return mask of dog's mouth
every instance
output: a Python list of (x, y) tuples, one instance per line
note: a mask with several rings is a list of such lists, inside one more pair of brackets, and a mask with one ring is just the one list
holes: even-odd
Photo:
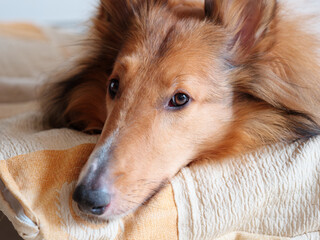
[(145, 205), (146, 204), (159, 192), (170, 182), (168, 181), (170, 180), (166, 179), (164, 180), (154, 189), (152, 191), (145, 199), (142, 203), (141, 205)]
[(113, 192), (106, 192), (106, 187), (100, 187), (100, 189), (93, 190), (89, 187), (82, 184), (78, 185), (75, 190), (73, 194), (73, 199), (77, 204), (80, 211), (88, 215), (100, 218), (101, 219), (111, 219), (125, 216), (133, 212), (141, 206), (146, 204), (163, 188), (168, 184), (168, 179), (164, 179), (159, 183), (149, 182), (149, 184), (141, 184), (143, 185), (136, 184), (138, 187), (131, 191), (124, 192), (120, 192), (116, 190), (109, 190)]

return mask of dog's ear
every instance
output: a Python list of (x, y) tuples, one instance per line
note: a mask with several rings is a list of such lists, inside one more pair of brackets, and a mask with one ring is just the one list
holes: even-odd
[(48, 124), (52, 127), (69, 127), (84, 131), (91, 132), (99, 131), (102, 129), (106, 115), (105, 97), (106, 93), (106, 80), (112, 71), (114, 63), (121, 49), (127, 35), (129, 28), (133, 21), (146, 12), (152, 6), (166, 4), (167, 0), (101, 0), (96, 16), (92, 19), (93, 23), (87, 40), (84, 45), (84, 52), (76, 62), (56, 76), (53, 76), (54, 82), (46, 84), (42, 91), (41, 96), (42, 107), (44, 114), (44, 123)]
[(82, 53), (78, 60), (69, 67), (63, 70), (58, 74), (52, 77), (53, 81), (45, 85), (41, 94), (41, 103), (44, 114), (44, 123), (54, 127), (67, 127), (79, 130), (92, 132), (101, 130), (105, 121), (106, 111), (105, 101), (106, 89), (106, 80), (112, 71), (115, 60), (121, 48), (133, 12), (129, 1), (125, 0), (101, 0), (96, 15), (92, 20), (93, 24), (90, 30), (89, 35), (83, 45), (85, 53)]
[(231, 34), (230, 47), (233, 51), (235, 55), (235, 61), (240, 61), (240, 58), (244, 58), (249, 55), (251, 51), (263, 38), (268, 31), (271, 22), (274, 18), (277, 4), (276, 0), (205, 0), (205, 13), (206, 17), (215, 23), (224, 27)]
[(96, 15), (92, 20), (93, 25), (92, 26), (90, 35), (92, 35), (88, 38), (94, 41), (91, 41), (92, 45), (97, 45), (94, 47), (100, 51), (96, 53), (103, 58), (107, 73), (110, 74), (112, 70), (114, 62), (123, 44), (126, 35), (134, 14), (134, 10), (133, 5), (135, 1), (121, 0), (101, 0)]
[[(97, 13), (96, 17), (93, 18), (93, 22), (92, 33), (93, 38), (96, 38), (99, 43), (103, 42), (103, 47), (102, 51), (104, 56), (104, 62), (111, 68), (125, 40), (126, 36), (128, 36), (128, 30), (131, 24), (137, 24), (134, 22), (141, 18), (154, 6), (163, 6), (168, 4), (168, 0), (100, 0), (100, 4)], [(108, 70), (113, 70), (111, 69), (105, 69)]]
[(65, 127), (72, 128), (90, 133), (101, 131), (105, 120), (106, 114), (105, 98), (106, 92), (105, 84), (107, 76), (98, 69), (90, 67), (82, 59), (82, 62), (78, 62), (69, 67), (64, 71), (53, 76), (51, 81), (44, 85), (42, 89), (40, 99), (43, 115), (43, 122), (45, 126), (59, 128)]

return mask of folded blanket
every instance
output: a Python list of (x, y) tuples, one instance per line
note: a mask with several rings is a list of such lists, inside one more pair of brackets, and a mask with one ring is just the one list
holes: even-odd
[(320, 136), (306, 141), (302, 141), (291, 144), (280, 144), (264, 147), (260, 151), (242, 156), (234, 159), (226, 159), (222, 161), (214, 161), (210, 160), (196, 163), (189, 168), (184, 168), (173, 181), (173, 187), (178, 210), (178, 216), (183, 217), (184, 221), (179, 221), (179, 231), (181, 239), (199, 239), (198, 235), (203, 239), (211, 239), (229, 232), (239, 231), (252, 232), (270, 235), (292, 237), (304, 233), (311, 233), (315, 240), (320, 238)]
[[(180, 171), (171, 183), (149, 202), (127, 217), (107, 222), (100, 222), (83, 215), (72, 200), (71, 195), (79, 173), (93, 148), (98, 136), (92, 136), (68, 129), (45, 129), (41, 123), (41, 115), (36, 102), (18, 102), (7, 100), (12, 103), (0, 103), (0, 208), (13, 224), (19, 234), (25, 239), (178, 239), (291, 239), (320, 239), (320, 137), (288, 144), (278, 144), (265, 147), (254, 153), (248, 154), (232, 159), (225, 159), (220, 161), (210, 160), (194, 163)], [(29, 83), (34, 80), (37, 85), (37, 77), (29, 72), (25, 75), (20, 71), (18, 77), (7, 71), (5, 76), (27, 78)], [(6, 36), (25, 38), (25, 34), (13, 34), (13, 29), (5, 32)], [(51, 39), (38, 28), (31, 28), (36, 33), (37, 39), (43, 33), (43, 39)], [(5, 86), (12, 88), (12, 84), (3, 84), (2, 90), (10, 97), (9, 90)], [(23, 86), (23, 82), (19, 82), (19, 86)], [(27, 57), (22, 55), (18, 58)]]

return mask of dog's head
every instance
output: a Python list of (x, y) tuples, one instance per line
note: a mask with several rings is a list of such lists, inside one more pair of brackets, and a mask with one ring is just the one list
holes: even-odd
[(110, 218), (126, 214), (144, 203), (184, 166), (196, 158), (210, 146), (212, 151), (219, 146), (219, 142), (226, 138), (233, 118), (233, 87), (230, 78), (230, 71), (234, 64), (240, 64), (245, 61), (267, 30), (274, 8), (274, 1), (252, 0), (244, 0), (207, 1), (203, 9), (189, 5), (182, 6), (162, 0), (135, 1), (117, 0), (102, 0), (98, 16), (94, 21), (93, 33), (96, 38), (95, 51), (97, 64), (105, 67), (106, 104), (106, 119), (101, 136), (93, 152), (81, 173), (74, 197), (81, 209), (104, 218)]

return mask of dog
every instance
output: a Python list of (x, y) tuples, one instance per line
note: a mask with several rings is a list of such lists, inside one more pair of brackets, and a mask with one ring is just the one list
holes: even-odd
[(58, 80), (46, 87), (43, 100), (44, 121), (54, 127), (67, 127), (90, 133), (101, 133), (100, 137), (90, 157), (81, 172), (73, 197), (81, 211), (101, 219), (110, 219), (123, 216), (132, 212), (151, 198), (182, 168), (195, 161), (206, 159), (213, 161), (254, 150), (267, 144), (278, 142), (290, 142), (308, 138), (320, 134), (320, 37), (310, 28), (310, 23), (318, 23), (313, 16), (307, 14), (293, 15), (285, 10), (291, 4), (273, 0), (207, 0), (203, 1), (163, 0), (101, 0), (86, 43), (86, 52), (70, 69), (62, 73)]

